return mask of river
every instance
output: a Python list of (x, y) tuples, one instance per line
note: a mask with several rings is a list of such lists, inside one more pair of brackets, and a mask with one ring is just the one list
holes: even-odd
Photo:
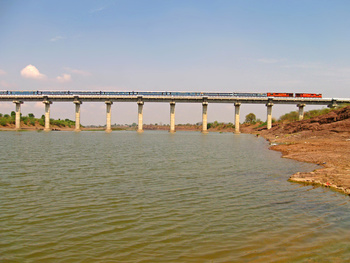
[(264, 139), (245, 134), (219, 133), (178, 132), (174, 134), (162, 131), (147, 131), (142, 134), (134, 132), (121, 131), (108, 134), (101, 132), (0, 132), (0, 262), (343, 262), (350, 258), (350, 197), (328, 189), (287, 182), (289, 176), (298, 171), (312, 171), (318, 167), (314, 165), (281, 158), (281, 153), (268, 150), (268, 144)]

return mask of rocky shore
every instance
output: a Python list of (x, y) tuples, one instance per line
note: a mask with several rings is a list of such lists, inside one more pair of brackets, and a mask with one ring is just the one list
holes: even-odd
[(270, 149), (282, 152), (283, 157), (293, 159), (299, 161), (314, 163), (320, 165), (321, 168), (309, 173), (297, 173), (291, 176), (289, 180), (291, 181), (324, 186), (333, 188), (350, 195), (350, 106), (347, 107), (332, 111), (325, 115), (311, 119), (282, 124), (280, 123), (273, 125), (272, 129), (266, 131), (266, 128), (242, 127), (242, 132), (255, 134), (258, 136), (262, 136), (268, 140), (271, 145)]

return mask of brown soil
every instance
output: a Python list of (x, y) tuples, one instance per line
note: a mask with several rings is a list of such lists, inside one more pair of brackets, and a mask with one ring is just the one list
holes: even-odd
[[(33, 131), (38, 130), (36, 131), (44, 130), (44, 127), (38, 124), (38, 121), (34, 126), (32, 125), (27, 125), (22, 122), (21, 123), (21, 130), (28, 130)], [(55, 125), (51, 125), (50, 128), (54, 131), (70, 131), (74, 130), (74, 127), (70, 128), (71, 127), (60, 127)], [(0, 126), (0, 130), (7, 131), (11, 131), (15, 130), (15, 124), (9, 124), (6, 126)]]
[(290, 181), (321, 185), (337, 189), (345, 193), (350, 195), (350, 106), (333, 111), (325, 115), (307, 120), (281, 124), (275, 124), (270, 130), (266, 130), (266, 127), (260, 128), (249, 126), (242, 126), (242, 132), (260, 135), (267, 139), (272, 145), (270, 149), (282, 152), (283, 157), (305, 162), (309, 162), (321, 165), (323, 167), (310, 173), (302, 173), (298, 172), (290, 177)]

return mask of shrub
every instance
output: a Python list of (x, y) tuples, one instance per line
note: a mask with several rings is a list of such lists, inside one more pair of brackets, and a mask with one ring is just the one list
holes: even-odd
[(8, 122), (8, 120), (4, 118), (0, 118), (0, 125), (2, 126), (6, 126)]
[(246, 115), (245, 119), (245, 123), (255, 124), (256, 122), (256, 118), (255, 114), (251, 113), (247, 114), (249, 115)]
[(287, 113), (283, 115), (279, 118), (279, 121), (293, 121), (298, 120), (299, 116), (299, 113), (296, 111), (291, 111), (293, 112)]

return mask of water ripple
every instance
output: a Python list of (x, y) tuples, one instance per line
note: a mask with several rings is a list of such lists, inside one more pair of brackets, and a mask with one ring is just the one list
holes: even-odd
[(343, 261), (350, 256), (349, 241), (350, 227), (349, 198), (326, 189), (299, 185), (287, 182), (288, 176), (297, 171), (313, 170), (315, 166), (282, 159), (279, 153), (267, 150), (267, 143), (262, 139), (247, 135), (184, 133), (178, 132), (175, 136), (164, 132), (146, 132), (142, 135), (130, 132), (117, 132), (110, 134), (88, 132), (80, 133), (44, 133), (27, 132), (20, 135), (13, 133), (0, 133), (1, 153), (7, 158), (0, 160), (0, 230), (0, 261), (5, 262), (233, 262), (282, 262), (288, 261), (335, 262)]

